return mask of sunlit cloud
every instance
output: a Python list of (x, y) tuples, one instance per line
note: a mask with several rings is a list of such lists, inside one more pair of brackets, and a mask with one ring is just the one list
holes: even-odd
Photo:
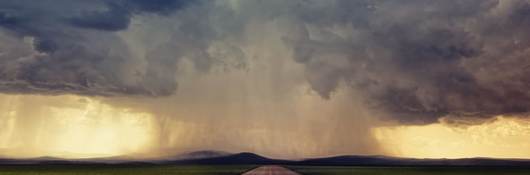
[(463, 126), (457, 127), (440, 123), (421, 126), (395, 126), (374, 128), (375, 136), (382, 146), (393, 155), (405, 157), (432, 158), (457, 158), (480, 157), (513, 158), (530, 158), (530, 119), (510, 118), (498, 116), (495, 121), (469, 126)]
[(11, 157), (53, 156), (71, 158), (125, 156), (158, 158), (191, 151), (209, 149), (233, 152), (248, 151), (279, 158), (298, 158), (348, 154), (378, 154), (413, 157), (530, 157), (528, 114), (530, 110), (529, 68), (530, 42), (528, 12), (530, 2), (522, 0), (419, 1), (415, 0), (385, 1), (360, 0), (138, 0), (0, 0), (0, 118), (0, 156)]
[(146, 113), (137, 113), (121, 108), (116, 108), (102, 103), (98, 100), (85, 97), (73, 96), (44, 96), (2, 95), (0, 99), (2, 106), (0, 113), (0, 127), (4, 129), (0, 133), (0, 152), (3, 156), (20, 157), (30, 157), (49, 156), (71, 158), (104, 157), (130, 154), (145, 151), (151, 143), (154, 130), (153, 116)]

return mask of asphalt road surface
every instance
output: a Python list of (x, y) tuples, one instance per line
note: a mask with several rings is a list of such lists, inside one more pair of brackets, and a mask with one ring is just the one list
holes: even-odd
[(279, 166), (271, 165), (269, 166), (261, 166), (245, 173), (242, 174), (244, 175), (300, 175), (300, 174), (283, 167)]

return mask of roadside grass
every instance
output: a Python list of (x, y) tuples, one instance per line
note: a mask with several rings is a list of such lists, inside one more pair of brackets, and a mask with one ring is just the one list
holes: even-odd
[(186, 166), (174, 165), (17, 165), (1, 166), (0, 164), (0, 175), (235, 175), (240, 174), (248, 170), (257, 167), (250, 165), (233, 165), (222, 166), (194, 165)]
[(530, 167), (522, 168), (524, 167), (365, 167), (343, 166), (287, 166), (291, 169), (305, 175), (530, 175)]
[[(161, 165), (148, 165), (143, 164), (139, 165), (0, 165), (0, 175), (237, 175), (257, 167), (256, 165)], [(523, 168), (511, 167), (366, 167), (344, 166), (285, 166), (288, 168), (304, 175), (530, 175), (530, 167)]]

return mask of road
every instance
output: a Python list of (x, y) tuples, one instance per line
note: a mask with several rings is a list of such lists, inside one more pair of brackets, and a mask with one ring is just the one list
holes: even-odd
[(283, 167), (274, 165), (271, 165), (267, 166), (261, 166), (245, 173), (242, 175), (300, 175), (300, 174)]

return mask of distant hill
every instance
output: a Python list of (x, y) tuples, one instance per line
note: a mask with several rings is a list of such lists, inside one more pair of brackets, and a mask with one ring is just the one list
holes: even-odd
[(369, 156), (349, 155), (297, 160), (290, 160), (274, 159), (247, 152), (231, 154), (227, 152), (206, 150), (208, 151), (199, 151), (181, 154), (160, 160), (132, 160), (125, 157), (115, 157), (91, 159), (63, 159), (51, 157), (44, 157), (29, 159), (5, 159), (0, 158), (0, 164), (159, 164), (196, 165), (225, 165), (246, 164), (265, 165), (270, 164), (293, 165), (343, 166), (511, 166), (530, 167), (530, 159), (504, 159), (482, 158), (446, 159), (424, 159), (402, 158), (383, 156)]
[[(84, 162), (79, 162), (75, 160), (70, 160), (52, 157), (39, 157), (35, 158), (17, 159), (4, 158), (0, 158), (0, 164), (73, 164), (82, 163)], [(94, 163), (96, 162), (91, 162)]]
[(267, 158), (253, 153), (249, 153), (245, 152), (244, 153), (240, 153), (223, 156), (218, 157), (214, 157), (199, 159), (189, 159), (179, 160), (167, 162), (167, 163), (182, 164), (206, 164), (210, 165), (215, 164), (223, 165), (234, 164), (288, 164), (293, 162), (293, 161), (274, 159)]
[(54, 157), (50, 157), (46, 156), (47, 157), (25, 158), (0, 158), (0, 165), (5, 164), (18, 164), (22, 165), (27, 164), (124, 164), (122, 163), (129, 164), (152, 164), (151, 162), (145, 161), (140, 161), (132, 159), (128, 157), (117, 156), (117, 157), (92, 158), (72, 159), (67, 159)]
[(209, 150), (205, 150), (201, 151), (197, 151), (180, 154), (166, 159), (175, 160), (186, 160), (199, 159), (203, 159), (219, 157), (228, 156), (232, 154), (232, 153), (227, 152), (223, 151)]
[(296, 162), (296, 164), (307, 165), (314, 165), (355, 166), (382, 166), (380, 165), (389, 166), (530, 166), (530, 160), (526, 159), (504, 159), (482, 158), (474, 158), (452, 159), (422, 159), (406, 158), (402, 158), (379, 156), (334, 156), (336, 157), (316, 158), (312, 159), (308, 159)]

